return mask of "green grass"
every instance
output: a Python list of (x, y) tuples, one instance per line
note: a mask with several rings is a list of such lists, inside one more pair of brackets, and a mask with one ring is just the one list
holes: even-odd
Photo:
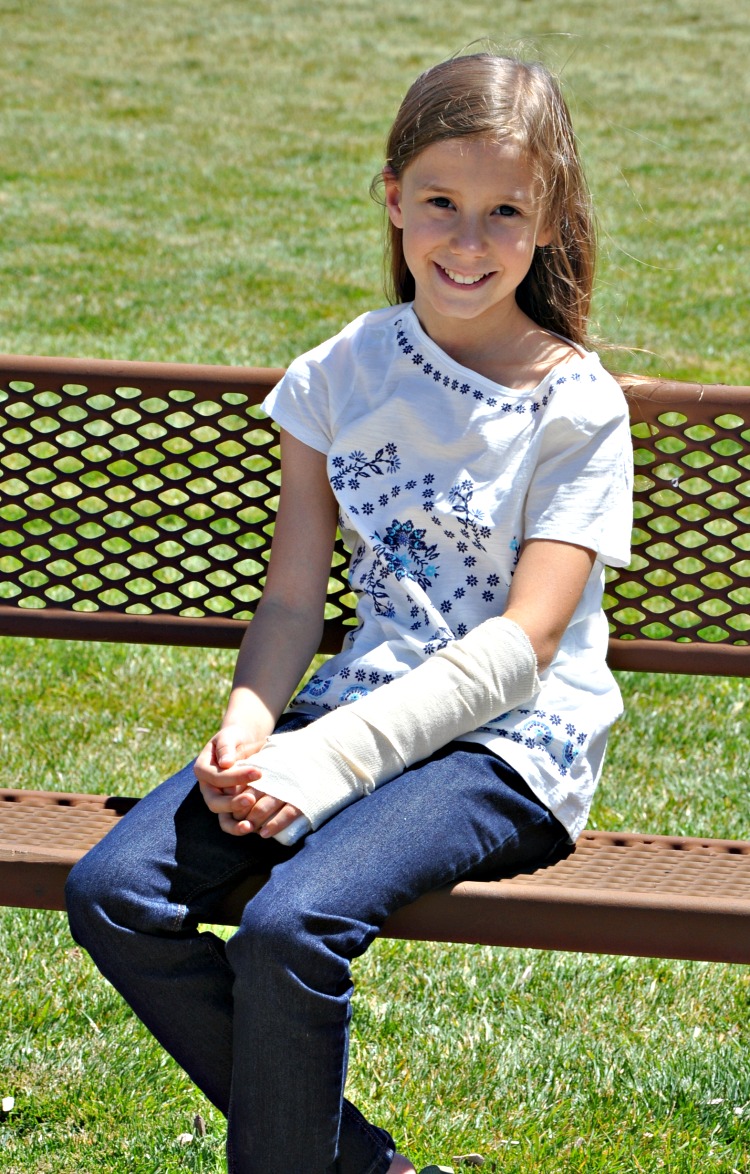
[(448, 6), (355, 0), (243, 0), (133, 2), (124, 0), (0, 0), (0, 224), (0, 345), (11, 352), (283, 364), (359, 312), (381, 302), (380, 215), (367, 196), (369, 180), (381, 165), (383, 137), (405, 87), (421, 68), (484, 36), (541, 55), (564, 74), (601, 219), (603, 260), (596, 309), (601, 336), (620, 346), (642, 348), (651, 355), (614, 354), (613, 365), (726, 382), (747, 380), (749, 347), (744, 314), (748, 236), (746, 205), (750, 150), (746, 133), (746, 62), (750, 33), (743, 8), (712, 0), (567, 1), (479, 0)]
[[(746, 74), (750, 32), (743, 7), (705, 0), (659, 2), (479, 0), (448, 6), (355, 0), (214, 0), (129, 0), (0, 0), (0, 348), (9, 352), (283, 365), (365, 308), (381, 304), (380, 215), (366, 193), (389, 121), (406, 84), (425, 65), (482, 36), (527, 48), (562, 69), (599, 208), (603, 252), (596, 314), (600, 336), (625, 349), (610, 355), (611, 366), (713, 381), (748, 382), (750, 343), (745, 324), (748, 161)], [(390, 1126), (418, 1163), (479, 1150), (490, 1173), (750, 1172), (749, 974), (741, 967), (381, 941), (359, 963), (350, 1089), (364, 1110)], [(223, 1123), (71, 943), (62, 915), (9, 910), (0, 913), (0, 1097), (14, 1096), (15, 1108), (0, 1119), (0, 1169), (6, 1174), (112, 1174), (223, 1170)], [(0, 784), (141, 794), (193, 755), (217, 724), (231, 669), (232, 654), (5, 640), (0, 641)], [(617, 728), (592, 822), (603, 827), (747, 837), (750, 683), (624, 675), (628, 719)], [(207, 1136), (181, 1144), (197, 1113), (206, 1119)]]

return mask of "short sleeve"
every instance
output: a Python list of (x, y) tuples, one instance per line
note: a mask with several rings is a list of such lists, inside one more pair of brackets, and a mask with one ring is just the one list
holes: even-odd
[(600, 561), (616, 567), (626, 566), (629, 562), (633, 515), (632, 508), (633, 463), (627, 406), (619, 386), (603, 371), (591, 388), (592, 401), (589, 415), (557, 408), (544, 428), (539, 458), (528, 492), (525, 513), (525, 537), (569, 542), (593, 550)]
[(319, 452), (327, 454), (331, 446), (332, 434), (330, 415), (330, 399), (328, 378), (320, 365), (306, 355), (293, 362), (282, 378), (264, 400), (263, 408), (280, 426), (300, 441)]

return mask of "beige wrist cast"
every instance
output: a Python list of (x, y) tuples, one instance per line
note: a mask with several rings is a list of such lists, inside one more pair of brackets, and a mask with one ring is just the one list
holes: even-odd
[(467, 636), (449, 643), (417, 668), (355, 702), (327, 714), (301, 730), (273, 735), (251, 761), (263, 772), (257, 787), (270, 795), (299, 808), (305, 815), (275, 837), (290, 844), (344, 807), (403, 772), (406, 767), (423, 760), (443, 746), (532, 698), (540, 687), (534, 650), (524, 630), (512, 620), (496, 616), (473, 629)]

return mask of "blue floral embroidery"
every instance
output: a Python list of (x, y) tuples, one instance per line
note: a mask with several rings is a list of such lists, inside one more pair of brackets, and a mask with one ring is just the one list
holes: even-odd
[(385, 562), (388, 574), (394, 574), (399, 581), (405, 578), (413, 580), (426, 590), (438, 575), (436, 560), (438, 552), (435, 544), (428, 547), (424, 540), (426, 530), (416, 528), (411, 520), (403, 522), (394, 519), (382, 539), (376, 534), (379, 541), (374, 548), (376, 554)]
[(328, 690), (331, 684), (330, 680), (321, 679), (318, 675), (314, 675), (300, 693), (306, 693), (317, 698), (323, 696)]
[(357, 584), (358, 588), (365, 594), (369, 595), (372, 600), (375, 614), (390, 618), (395, 617), (395, 610), (383, 581), (387, 574), (378, 574), (379, 568), (377, 562), (369, 567), (360, 577)]
[(445, 647), (454, 639), (453, 634), (448, 627), (442, 626), (431, 634), (431, 636), (424, 646), (424, 651), (427, 656), (431, 656), (436, 652)]
[[(471, 508), (470, 503), (474, 493), (474, 485), (470, 478), (453, 485), (449, 492), (448, 497), (453, 513), (461, 524), (460, 532), (463, 538), (470, 539), (475, 548), (482, 551), (487, 550), (481, 540), (489, 538), (492, 532), (490, 527), (479, 525), (484, 516), (483, 511)], [(447, 529), (438, 513), (431, 513), (435, 508), (435, 491), (430, 487), (423, 491), (423, 509), (430, 514), (430, 519), (452, 542), (455, 538), (454, 531)], [(458, 551), (462, 553), (469, 549), (465, 542), (459, 541), (456, 545)], [(434, 477), (430, 475), (424, 478), (425, 483), (433, 481)], [(467, 566), (474, 565), (475, 559), (471, 562), (468, 558), (465, 562)]]
[(462, 537), (470, 538), (474, 547), (482, 551), (486, 549), (480, 539), (486, 539), (490, 537), (491, 531), (490, 527), (478, 525), (484, 517), (483, 511), (470, 506), (474, 491), (474, 485), (470, 478), (464, 480), (453, 485), (449, 492), (449, 499), (453, 512), (462, 524)]
[[(435, 383), (441, 383), (446, 387), (450, 386), (452, 390), (458, 390), (463, 396), (471, 393), (476, 402), (483, 402), (492, 408), (497, 406), (497, 399), (476, 388), (472, 388), (468, 383), (458, 384), (458, 380), (452, 379), (434, 366), (418, 351), (414, 347), (403, 327), (403, 319), (398, 317), (393, 324), (397, 331), (397, 343), (403, 354), (411, 358), (411, 362), (422, 369), (424, 374), (431, 377)], [(555, 385), (550, 384), (546, 395), (539, 401), (510, 403), (506, 402), (502, 404), (502, 411), (533, 415), (538, 412), (541, 406), (545, 406), (554, 392)], [(556, 380), (556, 385), (564, 384), (567, 380), (567, 376), (561, 376)], [(571, 378), (577, 380), (581, 379), (580, 373), (574, 373)], [(591, 372), (590, 378), (594, 383), (597, 377)]]
[[(565, 777), (581, 753), (581, 749), (586, 743), (588, 735), (582, 731), (577, 731), (575, 726), (569, 722), (565, 725), (566, 738), (561, 738), (557, 728), (563, 723), (560, 714), (548, 714), (541, 710), (531, 711), (519, 708), (516, 712), (526, 716), (526, 720), (511, 731), (489, 725), (481, 728), (485, 731), (491, 732), (517, 743), (522, 743), (529, 749), (540, 749), (544, 751), (561, 776)], [(505, 713), (498, 720), (508, 717)]]
[[(395, 518), (386, 530), (384, 538), (377, 532), (372, 536), (375, 559), (356, 579), (356, 574), (366, 554), (365, 544), (358, 545), (352, 557), (349, 574), (350, 582), (365, 594), (370, 596), (376, 614), (392, 619), (396, 613), (385, 582), (392, 574), (399, 582), (410, 579), (426, 590), (439, 573), (437, 561), (438, 551), (436, 544), (428, 546), (424, 539), (426, 530), (417, 528), (411, 520), (402, 522)], [(422, 621), (412, 624), (412, 630), (420, 629)], [(416, 619), (413, 607), (411, 616)]]
[(347, 486), (354, 491), (360, 488), (360, 480), (376, 475), (392, 474), (400, 468), (400, 459), (397, 454), (397, 447), (395, 443), (389, 442), (375, 452), (373, 457), (368, 459), (364, 453), (357, 451), (350, 453), (347, 460), (341, 456), (333, 457), (331, 463), (336, 472), (331, 475), (331, 484), (334, 491), (340, 492)]

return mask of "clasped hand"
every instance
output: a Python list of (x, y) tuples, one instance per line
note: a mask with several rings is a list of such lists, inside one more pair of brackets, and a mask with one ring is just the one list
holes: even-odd
[(237, 726), (227, 726), (218, 732), (208, 743), (197, 758), (194, 769), (204, 800), (211, 811), (217, 814), (221, 828), (229, 834), (241, 836), (255, 831), (263, 838), (272, 837), (286, 828), (302, 814), (299, 809), (267, 794), (255, 785), (261, 778), (261, 771), (251, 763), (252, 755), (258, 752), (266, 741), (249, 741), (246, 731)]

